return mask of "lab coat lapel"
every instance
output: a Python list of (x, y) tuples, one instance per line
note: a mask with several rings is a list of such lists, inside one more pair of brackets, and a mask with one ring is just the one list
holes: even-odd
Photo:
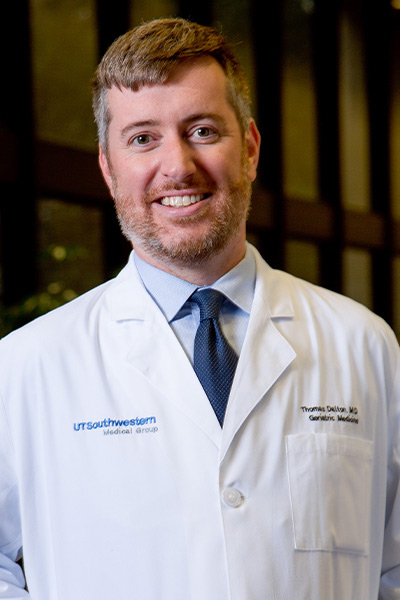
[(123, 280), (114, 292), (113, 320), (129, 320), (130, 339), (135, 341), (127, 346), (126, 359), (128, 364), (125, 385), (130, 386), (134, 384), (135, 371), (139, 371), (156, 389), (209, 435), (219, 447), (221, 438), (221, 429), (204, 391), (189, 360), (161, 311), (145, 291), (133, 266), (130, 273), (132, 280)]
[(162, 314), (157, 308), (153, 306), (153, 310), (149, 310), (143, 323), (137, 341), (128, 354), (127, 359), (131, 366), (138, 370), (170, 401), (208, 434), (215, 442), (219, 446), (221, 435), (220, 427), (208, 400), (188, 358)]
[(274, 322), (278, 319), (293, 319), (294, 312), (288, 290), (276, 289), (274, 271), (268, 267), (257, 253), (257, 270), (258, 274), (255, 293), (246, 336), (240, 357), (228, 404), (224, 425), (224, 431), (222, 452), (223, 456), (236, 433), (249, 415), (295, 358), (296, 354), (289, 342), (279, 332)]

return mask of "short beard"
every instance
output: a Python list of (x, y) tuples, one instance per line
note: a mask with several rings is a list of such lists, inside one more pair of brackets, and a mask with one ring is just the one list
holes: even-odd
[[(114, 186), (118, 219), (123, 233), (134, 247), (138, 246), (145, 252), (154, 258), (178, 265), (185, 266), (203, 263), (223, 250), (247, 218), (250, 209), (251, 183), (247, 176), (243, 176), (239, 181), (232, 184), (226, 192), (219, 191), (223, 196), (223, 210), (218, 212), (205, 235), (197, 239), (187, 239), (164, 243), (162, 237), (162, 227), (155, 226), (151, 216), (141, 220), (135, 218), (129, 209), (132, 205), (132, 199), (120, 197), (117, 190)], [(182, 228), (204, 218), (201, 214), (199, 216), (185, 217), (181, 219)], [(178, 218), (175, 223), (179, 224)]]

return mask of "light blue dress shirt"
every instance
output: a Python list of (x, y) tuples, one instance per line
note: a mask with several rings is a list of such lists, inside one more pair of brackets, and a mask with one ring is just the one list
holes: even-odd
[[(189, 299), (198, 286), (156, 268), (141, 259), (135, 254), (134, 258), (137, 269), (145, 288), (163, 313), (193, 365), (193, 354), (194, 340), (199, 321), (199, 307)], [(246, 254), (242, 261), (212, 285), (203, 287), (210, 287), (223, 293), (230, 301), (223, 304), (221, 310), (220, 323), (225, 336), (235, 351), (239, 356), (246, 332), (254, 294), (256, 271), (255, 259), (251, 249), (247, 246)]]

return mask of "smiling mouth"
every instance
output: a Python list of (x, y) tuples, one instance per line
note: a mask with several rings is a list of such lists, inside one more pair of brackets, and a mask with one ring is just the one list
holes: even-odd
[(161, 205), (168, 206), (177, 207), (188, 206), (199, 202), (208, 196), (205, 194), (194, 194), (190, 195), (186, 195), (168, 196), (163, 197), (160, 201)]

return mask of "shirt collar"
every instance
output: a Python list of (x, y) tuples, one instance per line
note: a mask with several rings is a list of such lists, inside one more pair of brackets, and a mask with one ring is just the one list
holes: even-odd
[[(135, 264), (140, 277), (147, 291), (162, 311), (168, 322), (171, 322), (191, 295), (199, 287), (194, 284), (188, 282), (163, 271), (140, 259), (135, 252), (134, 257)], [(254, 293), (256, 273), (256, 265), (254, 255), (248, 243), (245, 256), (240, 263), (214, 283), (211, 287), (220, 291), (231, 300), (231, 302), (249, 314), (251, 309)]]

